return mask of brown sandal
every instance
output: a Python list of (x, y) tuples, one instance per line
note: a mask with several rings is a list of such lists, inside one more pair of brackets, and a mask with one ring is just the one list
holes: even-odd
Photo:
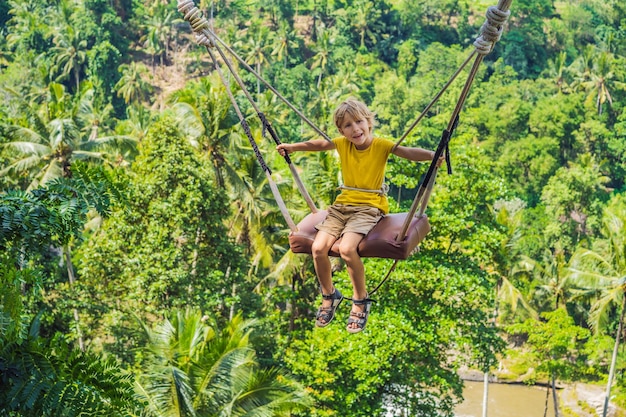
[(344, 297), (337, 288), (333, 293), (329, 295), (322, 294), (322, 298), (325, 300), (332, 300), (331, 306), (326, 307), (320, 306), (317, 312), (316, 317), (316, 321), (315, 323), (317, 327), (326, 327), (333, 319), (335, 315), (336, 310), (342, 301)]

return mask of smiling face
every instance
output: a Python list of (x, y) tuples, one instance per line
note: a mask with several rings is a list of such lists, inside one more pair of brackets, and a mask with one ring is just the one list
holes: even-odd
[(373, 141), (374, 112), (373, 114), (364, 103), (353, 99), (349, 99), (340, 104), (334, 114), (334, 122), (340, 133), (350, 141), (355, 144), (356, 148), (360, 150), (367, 149)]
[(355, 145), (357, 149), (362, 150), (368, 148), (373, 139), (371, 132), (371, 127), (366, 119), (352, 116), (350, 114), (346, 114), (339, 128), (339, 132)]

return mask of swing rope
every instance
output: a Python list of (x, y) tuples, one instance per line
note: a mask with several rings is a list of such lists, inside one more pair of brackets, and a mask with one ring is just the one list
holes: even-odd
[(265, 173), (273, 195), (285, 220), (292, 231), (298, 230), (296, 226), (289, 213), (276, 184), (271, 175), (271, 171), (266, 164), (252, 135), (250, 128), (245, 119), (240, 109), (230, 88), (230, 85), (223, 73), (216, 57), (211, 48), (211, 41), (205, 37), (198, 40), (206, 47), (229, 97), (230, 101), (238, 116), (242, 127), (255, 154), (260, 165)]
[(215, 34), (207, 20), (202, 16), (202, 12), (197, 8), (192, 0), (178, 0), (178, 9), (184, 16), (184, 20), (187, 20), (196, 34), (200, 34), (218, 43), (226, 50), (248, 71), (252, 74), (271, 91), (303, 120), (321, 136), (326, 140), (330, 142), (330, 137), (318, 127), (268, 82), (249, 65), (227, 44)]
[[(492, 51), (495, 44), (501, 37), (504, 25), (510, 14), (510, 7), (512, 0), (500, 0), (497, 6), (489, 6), (486, 16), (486, 22), (482, 25), (480, 35), (474, 43), (475, 49), (467, 60), (463, 63), (462, 68), (469, 62), (470, 58), (474, 57), (474, 61), (451, 116), (447, 127), (443, 132), (438, 147), (422, 184), (414, 200), (401, 232), (397, 240), (401, 240), (405, 237), (411, 221), (419, 206), (418, 218), (423, 216), (426, 209), (438, 170), (437, 164), (440, 157), (447, 148), (451, 137), (458, 122), (461, 109), (465, 103), (471, 87), (480, 66), (486, 55)], [(423, 116), (425, 110), (411, 127), (411, 130)], [(451, 80), (445, 85), (444, 90), (451, 84)], [(431, 107), (434, 102), (430, 103), (427, 109)], [(454, 79), (459, 71), (451, 78)]]
[[(497, 6), (490, 6), (486, 14), (487, 19), (481, 28), (481, 33), (474, 43), (475, 49), (449, 81), (444, 88), (422, 113), (396, 145), (397, 147), (401, 142), (417, 124), (428, 110), (447, 88), (465, 65), (475, 56), (474, 62), (446, 129), (443, 131), (441, 139), (427, 173), (407, 215), (401, 231), (396, 240), (400, 241), (405, 238), (409, 226), (418, 206), (421, 207), (417, 217), (423, 217), (433, 188), (438, 169), (437, 163), (440, 156), (446, 150), (446, 157), (449, 158), (448, 145), (451, 137), (458, 123), (461, 110), (466, 101), (469, 91), (484, 57), (493, 50), (494, 45), (501, 37), (504, 25), (510, 14), (510, 7), (512, 0), (500, 0)], [(368, 295), (373, 294), (385, 283), (397, 266), (398, 260), (396, 258), (385, 276)]]
[[(214, 38), (210, 39), (203, 33), (197, 33), (196, 38), (197, 42), (203, 45), (208, 49), (213, 48), (217, 50), (230, 72), (252, 106), (260, 120), (263, 128), (263, 137), (266, 131), (270, 134), (276, 145), (282, 144), (276, 132), (247, 89), (244, 83), (233, 66), (231, 62), (220, 47), (214, 42)], [(316, 213), (318, 211), (310, 195), (306, 189), (298, 173), (287, 152), (284, 157), (300, 192), (312, 213)], [(217, 67), (217, 61), (213, 62)]]

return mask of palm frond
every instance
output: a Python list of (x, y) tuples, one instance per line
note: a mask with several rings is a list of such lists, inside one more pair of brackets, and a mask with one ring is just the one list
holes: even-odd
[(11, 172), (19, 173), (30, 170), (38, 166), (41, 160), (40, 155), (32, 155), (25, 158), (16, 161), (10, 165), (0, 171), (0, 175), (5, 175)]
[(29, 155), (44, 156), (50, 154), (50, 147), (46, 145), (40, 144), (35, 142), (19, 141), (14, 141), (12, 142), (8, 142), (3, 146), (12, 148), (23, 154)]
[(97, 355), (71, 348), (57, 339), (50, 345), (45, 341), (30, 338), (23, 345), (9, 344), (3, 350), (4, 365), (13, 369), (13, 378), (0, 381), (0, 402), (4, 410), (16, 412), (21, 415), (56, 416), (100, 415), (121, 416), (128, 410), (134, 409), (136, 405), (132, 395), (133, 391), (131, 376), (120, 371), (112, 359), (107, 360)]

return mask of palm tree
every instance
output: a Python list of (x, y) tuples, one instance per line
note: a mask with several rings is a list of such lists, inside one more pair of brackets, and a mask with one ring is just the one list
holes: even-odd
[[(242, 149), (242, 156), (239, 163), (238, 176), (239, 182), (230, 184), (229, 196), (232, 202), (233, 214), (229, 220), (230, 224), (229, 229), (236, 241), (244, 246), (251, 261), (249, 276), (257, 273), (260, 267), (267, 268), (274, 264), (277, 245), (283, 244), (287, 233), (268, 233), (268, 230), (279, 230), (284, 228), (280, 210), (269, 188), (267, 175), (257, 161), (252, 149)], [(273, 177), (281, 177), (276, 181), (279, 187), (287, 183), (277, 171)], [(260, 131), (256, 133), (260, 137)]]
[(274, 263), (273, 267), (270, 273), (257, 284), (256, 290), (260, 290), (263, 288), (273, 288), (279, 286), (289, 286), (291, 290), (291, 298), (286, 302), (285, 310), (289, 316), (289, 336), (296, 327), (296, 322), (301, 313), (298, 308), (298, 302), (300, 290), (304, 287), (305, 283), (316, 279), (313, 270), (311, 257), (304, 257), (294, 253), (290, 250), (286, 250), (280, 259)]
[[(4, 145), (14, 149), (19, 155), (11, 164), (0, 171), (0, 175), (28, 172), (32, 180), (29, 189), (41, 185), (54, 178), (70, 176), (70, 159), (75, 152), (79, 153), (80, 135), (78, 126), (69, 114), (51, 115), (51, 119), (45, 120), (39, 120), (31, 126), (9, 125), (8, 132), (9, 142)], [(62, 86), (57, 84), (49, 86), (52, 94), (57, 96), (63, 95)]]
[(149, 17), (143, 26), (147, 33), (142, 38), (144, 45), (153, 58), (153, 69), (154, 67), (154, 58), (158, 56), (162, 67), (169, 51), (169, 43), (171, 38), (173, 18), (173, 11), (169, 11), (164, 7), (158, 5)]
[(617, 195), (609, 204), (603, 213), (602, 224), (602, 238), (595, 240), (590, 248), (581, 248), (575, 252), (570, 261), (569, 278), (580, 287), (594, 294), (599, 292), (599, 296), (592, 304), (589, 317), (589, 323), (594, 331), (598, 333), (606, 329), (610, 321), (610, 315), (612, 308), (618, 308), (619, 316), (614, 348), (611, 362), (602, 417), (606, 417), (610, 398), (611, 387), (615, 373), (615, 365), (626, 312), (626, 200), (623, 196)]
[[(595, 63), (591, 81), (593, 82), (593, 84), (596, 97), (595, 101), (597, 110), (599, 115), (602, 114), (604, 104), (607, 103), (612, 107), (613, 101), (612, 96), (611, 96), (609, 84), (613, 83), (618, 84), (614, 79), (615, 75), (612, 69), (612, 64), (614, 59), (613, 54), (607, 51), (602, 51)], [(624, 87), (625, 83), (619, 83)]]
[(74, 83), (76, 93), (80, 90), (80, 73), (87, 60), (87, 41), (81, 37), (80, 31), (75, 30), (71, 25), (66, 25), (63, 30), (58, 32), (54, 38), (55, 47), (51, 48), (52, 57), (54, 64), (51, 69), (53, 73), (58, 74), (55, 81), (62, 81), (68, 77), (72, 76)]
[(278, 61), (283, 61), (283, 66), (287, 68), (288, 59), (293, 49), (297, 48), (296, 36), (294, 31), (289, 29), (287, 25), (282, 25), (276, 32), (272, 32), (272, 39), (274, 43), (274, 47), (271, 53), (272, 56), (276, 56)]
[(237, 119), (231, 112), (231, 104), (218, 77), (204, 77), (201, 81), (188, 84), (186, 88), (175, 93), (171, 98), (172, 108), (181, 129), (191, 143), (203, 151), (210, 160), (214, 170), (217, 186), (221, 189), (226, 189), (227, 178), (237, 178), (236, 169), (229, 161), (227, 157), (231, 149), (237, 149), (237, 145), (243, 140), (242, 135), (236, 134)]
[(114, 416), (129, 416), (139, 409), (139, 405), (133, 397), (133, 387), (131, 375), (122, 371), (112, 358), (106, 358), (100, 355), (75, 349), (67, 345), (64, 337), (53, 337), (47, 340), (39, 336), (40, 314), (32, 322), (27, 336), (19, 342), (0, 338), (0, 349), (1, 365), (4, 376), (10, 372), (11, 377), (0, 378), (0, 407), (6, 415), (35, 416), (85, 415)]
[[(244, 58), (249, 64), (255, 67), (256, 73), (262, 76), (262, 71), (263, 65), (270, 64), (267, 57), (268, 55), (269, 45), (266, 43), (269, 36), (269, 30), (265, 27), (261, 27), (255, 35), (249, 37), (247, 43), (242, 45), (246, 51)], [(260, 80), (257, 78), (257, 95), (260, 95)]]
[[(48, 101), (34, 112), (19, 95), (12, 94), (29, 112), (28, 117), (33, 121), (26, 126), (16, 124), (8, 126), (8, 136), (10, 141), (3, 145), (16, 151), (17, 156), (10, 165), (0, 170), (0, 176), (8, 173), (27, 174), (31, 181), (28, 189), (39, 187), (56, 178), (70, 178), (72, 174), (71, 165), (73, 159), (104, 162), (108, 154), (100, 150), (115, 143), (128, 143), (133, 141), (129, 138), (117, 136), (99, 137), (99, 125), (107, 113), (106, 107), (99, 116), (93, 107), (93, 90), (87, 90), (74, 106), (70, 96), (66, 94), (63, 85), (53, 83), (49, 85)], [(77, 281), (71, 257), (71, 240), (62, 244), (63, 260), (67, 269), (70, 287)], [(80, 348), (84, 349), (83, 339), (80, 330), (78, 310), (74, 308), (73, 312), (78, 330), (78, 341)], [(86, 122), (84, 134), (81, 132), (80, 121)]]
[(554, 79), (558, 87), (560, 92), (566, 91), (568, 87), (565, 77), (566, 69), (567, 69), (566, 64), (567, 56), (566, 52), (562, 51), (555, 58), (548, 61), (548, 73), (550, 77)]
[(368, 38), (372, 43), (376, 43), (376, 37), (373, 30), (377, 25), (380, 25), (379, 20), (381, 17), (381, 12), (373, 2), (368, 0), (362, 0), (355, 3), (351, 9), (354, 14), (351, 23), (359, 35), (360, 42), (359, 46), (361, 50), (365, 50), (365, 39)]
[[(520, 255), (516, 245), (521, 236), (520, 229), (525, 204), (519, 198), (511, 201), (499, 201), (495, 206), (496, 222), (502, 226), (505, 231), (500, 242), (499, 250), (494, 253), (491, 264), (486, 266), (487, 272), (495, 278), (494, 308), (492, 325), (497, 327), (500, 316), (500, 304), (503, 303), (508, 306), (514, 315), (520, 305), (529, 316), (536, 316), (536, 312), (528, 304), (525, 297), (516, 286), (514, 280), (518, 273), (517, 264)], [(489, 386), (489, 375), (491, 367), (489, 363), (483, 363), (484, 376), (483, 412), (483, 417), (487, 417), (487, 405)]]
[(321, 31), (318, 41), (313, 48), (316, 53), (312, 59), (311, 70), (319, 67), (319, 73), (317, 83), (317, 88), (320, 89), (320, 84), (326, 68), (329, 62), (329, 58), (331, 57), (334, 39), (331, 37), (330, 30)]
[(40, 18), (46, 13), (41, 3), (35, 2), (12, 2), (10, 12), (12, 17), (7, 24), (10, 28), (7, 35), (7, 43), (10, 48), (24, 52), (31, 51), (35, 51), (37, 54), (44, 51), (51, 33), (45, 20)]
[[(72, 97), (66, 94), (63, 86), (52, 82), (48, 88), (47, 104), (34, 110), (14, 91), (11, 95), (30, 111), (28, 116), (32, 121), (27, 126), (16, 124), (7, 126), (9, 142), (4, 145), (16, 151), (18, 155), (11, 164), (0, 171), (0, 175), (11, 173), (27, 173), (31, 180), (29, 189), (42, 185), (54, 178), (71, 176), (71, 159), (77, 159), (104, 162), (108, 154), (99, 150), (118, 141), (125, 142), (132, 142), (132, 138), (117, 136), (98, 137), (98, 127), (101, 119), (93, 114), (92, 90), (86, 91), (75, 106), (72, 102)], [(80, 121), (87, 121), (91, 124), (86, 127), (86, 135), (81, 134)]]
[(617, 77), (613, 69), (614, 56), (609, 50), (601, 50), (589, 43), (585, 48), (577, 60), (573, 62), (571, 68), (575, 74), (574, 88), (584, 91), (588, 94), (587, 99), (587, 103), (592, 103), (594, 102), (599, 115), (601, 114), (605, 103), (612, 105), (613, 100), (611, 93), (614, 87), (625, 88), (625, 83), (617, 81)]
[(153, 330), (145, 328), (150, 343), (144, 349), (147, 358), (144, 364), (144, 372), (136, 379), (136, 390), (138, 398), (147, 403), (146, 415), (161, 417), (195, 415), (234, 417), (258, 415), (287, 416), (292, 412), (309, 406), (310, 402), (302, 388), (275, 369), (261, 370), (257, 365), (255, 353), (249, 342), (250, 332), (254, 322), (244, 320), (239, 316), (235, 316), (222, 331), (198, 311), (175, 311), (170, 319), (166, 319)]
[[(568, 300), (567, 286), (567, 276), (565, 256), (563, 251), (557, 250), (553, 253), (546, 250), (541, 261), (534, 260), (523, 255), (519, 264), (519, 271), (527, 271), (539, 285), (535, 289), (534, 297), (539, 305), (538, 311), (551, 311), (565, 306)], [(547, 308), (541, 308), (545, 306), (549, 307)]]
[(134, 61), (129, 64), (122, 64), (118, 69), (122, 75), (121, 77), (114, 87), (117, 92), (118, 97), (122, 97), (126, 104), (143, 102), (149, 95), (152, 91), (152, 87), (144, 78), (144, 76), (148, 71), (146, 67), (143, 63)]
[(119, 122), (116, 127), (116, 130), (125, 135), (136, 139), (140, 143), (146, 135), (153, 120), (153, 114), (145, 107), (137, 104), (128, 106), (126, 111), (127, 115), (127, 118)]

